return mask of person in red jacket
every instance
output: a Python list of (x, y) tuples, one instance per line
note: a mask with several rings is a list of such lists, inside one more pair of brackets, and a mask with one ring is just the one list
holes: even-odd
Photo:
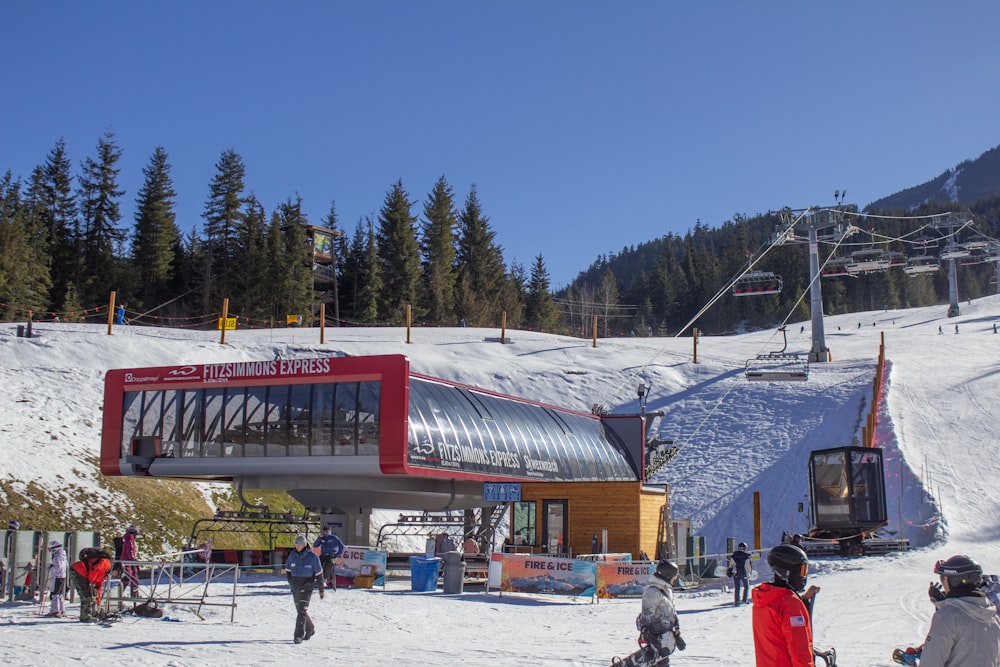
[(80, 597), (80, 622), (90, 622), (95, 619), (95, 611), (100, 602), (100, 594), (105, 580), (111, 569), (111, 558), (109, 554), (98, 549), (92, 548), (83, 548), (79, 555), (79, 560), (70, 565), (70, 578)]
[(800, 595), (805, 589), (807, 580), (808, 560), (806, 553), (800, 548), (791, 544), (782, 544), (770, 549), (767, 561), (772, 570), (772, 582), (759, 584), (751, 593), (753, 607), (752, 618), (754, 643), (757, 667), (814, 667), (811, 619), (807, 604), (818, 589), (811, 587), (804, 600)]

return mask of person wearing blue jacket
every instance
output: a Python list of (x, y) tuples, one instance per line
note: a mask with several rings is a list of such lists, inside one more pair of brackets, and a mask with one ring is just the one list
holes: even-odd
[(323, 527), (323, 534), (314, 542), (313, 547), (320, 549), (320, 560), (323, 567), (323, 578), (326, 587), (336, 591), (336, 559), (340, 557), (346, 549), (344, 542), (333, 532), (330, 526)]
[(318, 556), (312, 549), (308, 548), (308, 543), (304, 535), (299, 535), (295, 538), (294, 549), (289, 555), (285, 565), (286, 577), (290, 585), (297, 613), (295, 628), (293, 639), (296, 644), (309, 639), (315, 634), (315, 626), (308, 613), (309, 602), (316, 583), (321, 580), (323, 574), (322, 565)]

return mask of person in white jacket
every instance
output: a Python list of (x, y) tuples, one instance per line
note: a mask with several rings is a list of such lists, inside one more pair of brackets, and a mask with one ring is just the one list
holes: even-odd
[(994, 608), (980, 589), (983, 575), (981, 566), (967, 555), (955, 555), (948, 559), (936, 562), (934, 572), (940, 576), (940, 584), (932, 583), (928, 593), (936, 607), (928, 633), (919, 655), (919, 667), (1000, 667), (1000, 622)]
[(50, 563), (48, 567), (48, 575), (50, 599), (50, 612), (45, 616), (50, 617), (65, 617), (65, 604), (64, 597), (66, 588), (67, 566), (67, 558), (61, 543), (53, 539), (49, 545)]
[(658, 564), (643, 593), (641, 611), (636, 620), (636, 624), (640, 631), (640, 640), (641, 648), (622, 660), (614, 657), (612, 664), (616, 667), (668, 667), (670, 654), (676, 649), (683, 650), (687, 647), (681, 636), (673, 596), (673, 586), (679, 574), (679, 568), (673, 561), (663, 560)]

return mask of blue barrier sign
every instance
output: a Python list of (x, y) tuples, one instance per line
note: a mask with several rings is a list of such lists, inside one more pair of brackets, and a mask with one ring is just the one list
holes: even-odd
[(517, 502), (521, 500), (521, 483), (484, 483), (483, 498), (483, 502)]

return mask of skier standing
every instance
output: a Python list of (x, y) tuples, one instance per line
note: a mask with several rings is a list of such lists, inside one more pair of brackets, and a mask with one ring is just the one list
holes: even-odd
[(668, 667), (670, 654), (676, 649), (684, 650), (686, 645), (680, 633), (674, 601), (672, 588), (679, 572), (678, 566), (668, 559), (659, 562), (643, 593), (641, 611), (636, 620), (636, 624), (640, 631), (640, 643), (646, 644), (623, 660), (614, 659), (612, 665), (616, 667)]
[[(806, 553), (800, 548), (791, 544), (782, 544), (770, 549), (767, 561), (772, 570), (772, 582), (759, 584), (752, 591), (753, 612), (752, 617), (754, 643), (757, 667), (814, 667), (811, 620), (807, 604), (799, 594), (805, 589), (807, 581), (808, 561)], [(810, 587), (810, 600), (818, 589)]]
[[(313, 546), (320, 549), (320, 560), (323, 567), (323, 580), (326, 586), (336, 591), (336, 559), (340, 557), (346, 549), (345, 543), (335, 534), (333, 534), (331, 526), (324, 526), (322, 535), (314, 542)], [(324, 596), (322, 584), (320, 590), (320, 597)]]
[(982, 580), (982, 569), (978, 563), (965, 555), (955, 555), (948, 559), (937, 561), (933, 572), (939, 575), (940, 583), (932, 583), (928, 592), (936, 608), (919, 659), (920, 667), (955, 667), (975, 665), (979, 667), (1000, 667), (1000, 619), (980, 588)]
[(307, 548), (308, 543), (304, 535), (298, 535), (295, 539), (295, 548), (289, 555), (285, 565), (286, 576), (291, 588), (297, 614), (293, 639), (296, 644), (309, 639), (315, 634), (315, 627), (308, 613), (309, 602), (316, 583), (323, 577), (323, 569), (319, 558), (312, 549)]
[(50, 598), (50, 612), (45, 616), (50, 617), (65, 617), (64, 595), (66, 588), (67, 566), (67, 557), (60, 542), (54, 540), (49, 543), (50, 561), (48, 569), (48, 575)]
[[(742, 603), (746, 604), (749, 591), (749, 579), (751, 568), (750, 564), (751, 554), (748, 550), (746, 543), (740, 542), (736, 550), (730, 555), (728, 568), (734, 581), (734, 603), (737, 607)], [(742, 586), (742, 599), (740, 593)]]
[[(129, 561), (136, 561), (138, 558), (136, 539), (139, 534), (139, 529), (134, 525), (129, 525), (122, 539), (122, 546), (121, 559), (123, 563)], [(128, 565), (123, 564), (121, 581), (123, 587), (128, 586), (130, 590), (130, 594), (132, 598), (139, 598), (138, 573), (138, 566), (134, 564)]]

